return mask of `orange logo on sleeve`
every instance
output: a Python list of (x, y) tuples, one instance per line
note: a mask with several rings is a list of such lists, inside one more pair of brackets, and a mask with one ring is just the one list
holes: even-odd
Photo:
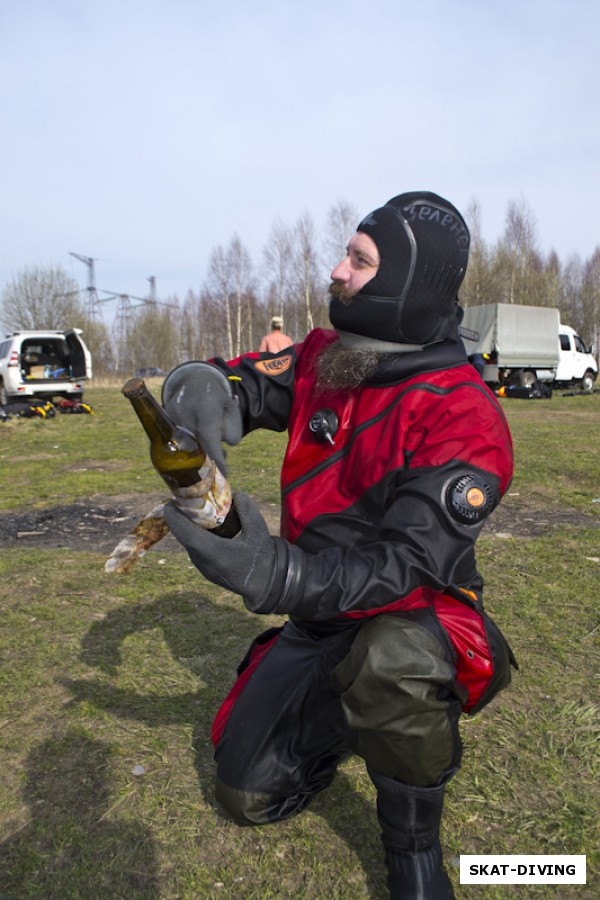
[(255, 369), (264, 374), (270, 376), (277, 376), (289, 370), (292, 364), (292, 356), (288, 353), (287, 355), (273, 359), (256, 361), (254, 365)]

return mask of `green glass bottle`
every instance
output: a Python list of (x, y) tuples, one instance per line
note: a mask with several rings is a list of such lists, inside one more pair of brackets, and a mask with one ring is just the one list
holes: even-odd
[(174, 423), (148, 389), (143, 379), (135, 377), (128, 380), (122, 387), (122, 393), (131, 403), (150, 440), (150, 455), (152, 463), (171, 491), (176, 502), (194, 522), (222, 537), (232, 537), (239, 532), (241, 526), (235, 508), (232, 503), (232, 493), (228, 482), (189, 430)]

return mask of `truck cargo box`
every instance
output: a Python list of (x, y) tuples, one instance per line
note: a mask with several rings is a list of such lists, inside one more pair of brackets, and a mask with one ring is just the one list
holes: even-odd
[(558, 336), (560, 324), (559, 310), (555, 308), (504, 304), (490, 304), (467, 308), (461, 325), (468, 330), (479, 334), (479, 340), (464, 340), (468, 355), (489, 354), (499, 367), (523, 367), (541, 369), (555, 368), (559, 361), (559, 349)]

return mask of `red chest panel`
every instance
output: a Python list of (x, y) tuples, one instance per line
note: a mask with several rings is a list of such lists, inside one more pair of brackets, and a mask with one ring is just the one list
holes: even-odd
[[(297, 362), (295, 398), (289, 421), (289, 442), (282, 472), (283, 511), (282, 535), (293, 541), (314, 517), (329, 513), (339, 513), (360, 500), (372, 486), (379, 483), (392, 471), (403, 468), (409, 458), (411, 468), (442, 465), (451, 460), (458, 460), (500, 475), (502, 491), (507, 488), (512, 473), (508, 465), (510, 438), (502, 415), (491, 394), (473, 383), (470, 365), (417, 376), (392, 386), (364, 386), (353, 391), (316, 393), (314, 359), (331, 340), (330, 333), (322, 332)], [(309, 428), (310, 417), (325, 407), (334, 411), (339, 422), (333, 445), (319, 441)]]

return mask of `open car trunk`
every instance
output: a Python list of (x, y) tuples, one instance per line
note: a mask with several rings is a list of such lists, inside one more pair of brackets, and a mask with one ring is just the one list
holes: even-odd
[(39, 338), (33, 338), (24, 340), (21, 352), (21, 368), (24, 380), (28, 382), (54, 382), (80, 380), (87, 376), (85, 353), (82, 343), (75, 331), (68, 331), (62, 336)]

